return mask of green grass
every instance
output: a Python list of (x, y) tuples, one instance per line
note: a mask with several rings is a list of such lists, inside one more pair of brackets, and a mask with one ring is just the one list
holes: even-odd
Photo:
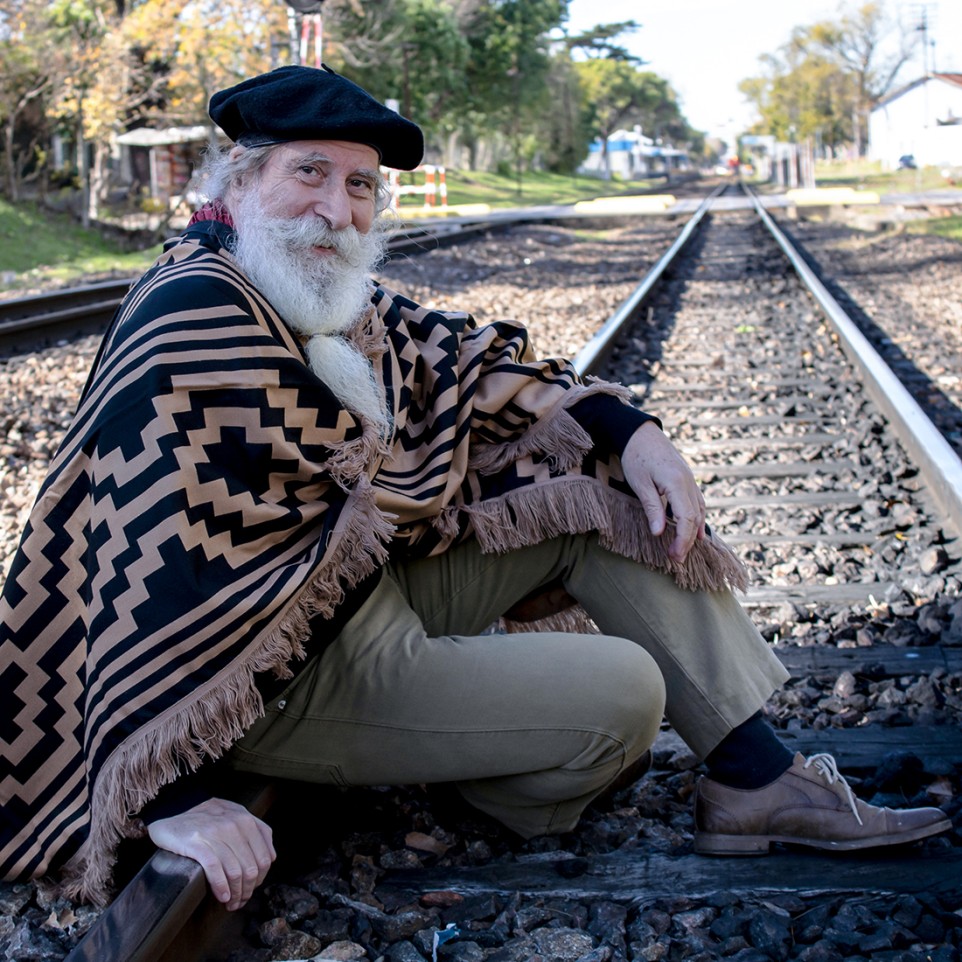
[(110, 271), (129, 271), (132, 276), (149, 266), (159, 251), (159, 246), (140, 252), (124, 252), (118, 243), (104, 239), (97, 231), (84, 229), (67, 215), (53, 213), (27, 201), (14, 205), (0, 197), (0, 290), (20, 290), (53, 283), (75, 282), (87, 276)]
[(962, 214), (948, 217), (936, 218), (912, 223), (906, 228), (909, 233), (929, 233), (960, 241), (962, 241)]
[[(958, 187), (958, 182), (947, 180), (939, 167), (926, 167), (915, 170), (902, 170), (882, 171), (880, 163), (864, 161), (853, 162), (816, 164), (816, 181), (819, 186), (850, 186), (882, 193), (912, 193)], [(962, 241), (962, 216), (956, 215), (939, 218), (929, 218), (909, 223), (905, 228), (907, 232), (918, 234), (934, 234)]]
[(847, 186), (881, 192), (906, 193), (937, 189), (951, 186), (942, 175), (940, 169), (935, 167), (926, 167), (915, 170), (895, 170), (883, 171), (879, 162), (862, 161), (852, 162), (817, 163), (815, 173), (816, 183), (820, 186)]
[[(670, 192), (670, 186), (666, 187), (663, 179), (624, 181), (618, 180), (606, 181), (593, 177), (551, 174), (546, 172), (524, 172), (520, 188), (515, 178), (488, 172), (462, 171), (449, 170), (446, 174), (447, 199), (449, 205), (485, 203), (494, 208), (567, 204), (602, 196), (626, 195), (650, 192)], [(401, 210), (415, 210), (423, 205), (422, 195), (407, 195), (402, 198)], [(423, 184), (423, 174), (418, 174), (415, 182), (410, 175), (402, 175), (401, 182)]]

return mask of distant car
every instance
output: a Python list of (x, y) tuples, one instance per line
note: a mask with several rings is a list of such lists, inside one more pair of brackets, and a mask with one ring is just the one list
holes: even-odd
[(898, 169), (917, 169), (917, 165), (915, 160), (914, 155), (907, 154), (900, 157), (898, 163)]

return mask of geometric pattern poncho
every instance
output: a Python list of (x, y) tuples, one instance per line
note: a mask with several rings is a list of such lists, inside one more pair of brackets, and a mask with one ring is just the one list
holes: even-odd
[(126, 297), (102, 345), (75, 417), (37, 499), (0, 599), (0, 862), (4, 879), (31, 878), (64, 868), (67, 893), (97, 902), (108, 898), (117, 843), (136, 831), (136, 813), (165, 783), (226, 750), (263, 710), (253, 675), (269, 670), (283, 677), (302, 654), (311, 619), (330, 617), (348, 589), (385, 562), (389, 547), (415, 553), (441, 552), (461, 538), (476, 537), (486, 551), (502, 551), (566, 532), (597, 530), (610, 548), (673, 573), (682, 585), (704, 589), (743, 583), (739, 562), (713, 538), (698, 543), (682, 568), (668, 562), (664, 538), (654, 539), (615, 459), (597, 460), (585, 431), (564, 410), (588, 391), (619, 392), (603, 382), (584, 386), (567, 361), (534, 359), (523, 326), (508, 322), (477, 327), (469, 314), (431, 311), (383, 288), (373, 289), (372, 312), (353, 338), (371, 359), (395, 420), (388, 440), (343, 407), (308, 368), (299, 342), (237, 266), (227, 249), (228, 226), (205, 220), (172, 243)]

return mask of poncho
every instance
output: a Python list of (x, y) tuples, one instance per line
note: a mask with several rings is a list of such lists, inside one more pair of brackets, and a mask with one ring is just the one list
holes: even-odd
[(621, 390), (607, 383), (583, 384), (567, 361), (535, 359), (523, 326), (507, 321), (478, 327), (468, 313), (432, 311), (382, 287), (372, 287), (372, 311), (352, 336), (372, 361), (394, 423), (390, 438), (346, 409), (308, 368), (300, 343), (233, 261), (226, 225), (205, 220), (174, 241), (129, 293), (106, 335), (75, 416), (28, 521), (0, 601), (0, 703), (3, 707), (0, 860), (5, 880), (36, 877), (63, 868), (66, 893), (101, 903), (108, 897), (117, 844), (137, 831), (136, 813), (165, 783), (223, 753), (264, 710), (253, 677), (260, 671), (288, 677), (314, 624), (332, 615), (348, 590), (384, 563), (390, 551), (415, 555), (444, 551), (458, 540), (475, 536), (485, 550), (500, 552), (563, 533), (597, 530), (610, 548), (673, 573), (685, 587), (712, 589), (743, 582), (741, 567), (714, 537), (698, 543), (681, 568), (667, 560), (670, 533), (654, 539), (614, 457), (602, 460), (567, 408), (587, 392)]

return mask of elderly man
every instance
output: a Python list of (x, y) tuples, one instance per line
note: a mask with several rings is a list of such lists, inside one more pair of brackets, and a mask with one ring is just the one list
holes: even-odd
[[(2, 784), (4, 876), (31, 877), (65, 866), (68, 890), (98, 901), (107, 898), (116, 844), (146, 827), (157, 845), (200, 861), (216, 897), (233, 910), (247, 900), (275, 857), (268, 826), (217, 794), (223, 770), (340, 785), (454, 782), (466, 799), (524, 837), (572, 829), (587, 803), (620, 778), (637, 774), (664, 714), (708, 767), (696, 801), (696, 849), (717, 854), (764, 852), (773, 840), (844, 849), (916, 840), (950, 826), (938, 808), (891, 812), (854, 799), (829, 756), (791, 757), (763, 720), (760, 708), (786, 675), (728, 590), (743, 578), (738, 562), (705, 528), (704, 503), (688, 468), (650, 417), (633, 409), (615, 384), (583, 384), (566, 361), (535, 359), (523, 328), (511, 321), (477, 327), (468, 314), (435, 312), (369, 281), (383, 250), (381, 165), (412, 169), (422, 158), (421, 130), (330, 70), (287, 66), (214, 95), (209, 112), (235, 143), (208, 163), (209, 204), (131, 290), (104, 341), (73, 424), (38, 499), (4, 591), (0, 640), (5, 711)], [(555, 584), (577, 599), (603, 633), (485, 633), (485, 628), (531, 593)]]

